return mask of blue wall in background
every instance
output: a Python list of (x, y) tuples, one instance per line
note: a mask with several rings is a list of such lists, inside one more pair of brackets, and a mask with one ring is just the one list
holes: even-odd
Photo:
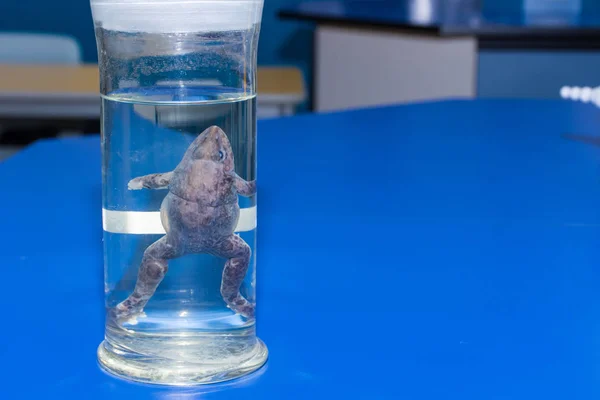
[(522, 51), (482, 51), (479, 55), (478, 88), (478, 96), (483, 97), (560, 98), (560, 88), (565, 85), (570, 86), (600, 86), (600, 52), (564, 51), (549, 52), (545, 51), (526, 52)]
[[(501, 97), (558, 98), (561, 86), (600, 86), (600, 51), (567, 51), (563, 50), (549, 51), (534, 50), (528, 51), (487, 50), (479, 52), (478, 95), (482, 97)], [(589, 12), (596, 13), (598, 9), (597, 0), (528, 0), (527, 4), (536, 11), (557, 8), (564, 11), (562, 23), (578, 23), (582, 14)], [(499, 16), (510, 14), (520, 16), (522, 20), (533, 20), (533, 13), (525, 14), (522, 0), (484, 0), (484, 11), (486, 15)], [(552, 15), (552, 20), (556, 21), (556, 17)], [(541, 18), (545, 17), (542, 13)]]
[[(312, 36), (313, 28), (312, 24), (294, 22), (287, 20), (280, 20), (277, 16), (279, 9), (297, 4), (299, 0), (265, 0), (260, 38), (259, 42), (258, 61), (259, 65), (291, 65), (300, 68), (303, 73), (308, 99), (312, 74)], [(306, 105), (302, 105), (297, 111), (302, 111), (306, 109)]]
[(90, 8), (88, 0), (0, 0), (0, 31), (19, 31), (48, 32), (72, 35), (78, 39), (82, 47), (84, 60), (91, 62), (97, 61), (94, 31)]
[(287, 65), (293, 64), (303, 68), (310, 68), (312, 61), (312, 35), (313, 27), (309, 24), (300, 23), (287, 20), (282, 21), (277, 16), (277, 12), (282, 8), (292, 6), (298, 3), (298, 0), (265, 0), (259, 48), (259, 63), (263, 64), (278, 65), (276, 64)]

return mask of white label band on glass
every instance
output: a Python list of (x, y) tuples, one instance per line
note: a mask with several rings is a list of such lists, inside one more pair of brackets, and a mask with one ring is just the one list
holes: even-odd
[[(102, 208), (103, 227), (104, 231), (113, 233), (134, 234), (164, 234), (166, 233), (162, 225), (160, 217), (160, 211), (143, 212), (139, 211), (119, 211), (109, 210)], [(256, 206), (252, 207), (240, 209), (240, 215), (235, 232), (243, 232), (250, 231), (256, 228), (257, 224), (256, 219)]]

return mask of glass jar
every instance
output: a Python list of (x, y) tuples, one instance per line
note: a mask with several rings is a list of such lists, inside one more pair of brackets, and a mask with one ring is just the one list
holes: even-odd
[(98, 49), (102, 103), (103, 210), (106, 311), (105, 341), (98, 348), (99, 364), (109, 372), (134, 381), (180, 385), (217, 382), (234, 378), (255, 370), (265, 363), (268, 350), (255, 334), (256, 149), (256, 56), (263, 0), (190, 0), (185, 2), (166, 0), (91, 0)]

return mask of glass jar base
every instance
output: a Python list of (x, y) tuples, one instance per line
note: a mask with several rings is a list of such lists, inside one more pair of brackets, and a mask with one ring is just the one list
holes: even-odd
[(132, 357), (113, 348), (106, 340), (101, 343), (97, 351), (99, 363), (102, 369), (111, 374), (124, 379), (145, 383), (178, 386), (189, 386), (222, 382), (241, 377), (258, 369), (265, 364), (268, 357), (268, 349), (261, 340), (257, 339), (257, 343), (249, 353), (245, 353), (241, 362), (230, 358), (219, 363), (214, 360), (210, 363), (195, 363), (175, 361), (167, 358), (145, 357)]

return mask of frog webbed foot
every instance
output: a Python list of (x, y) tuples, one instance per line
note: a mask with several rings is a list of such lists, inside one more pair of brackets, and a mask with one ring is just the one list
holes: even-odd
[(135, 302), (135, 299), (131, 296), (124, 301), (120, 303), (113, 309), (112, 314), (115, 319), (120, 320), (126, 320), (136, 316), (142, 313), (143, 309), (141, 298), (139, 302)]
[(227, 297), (223, 296), (228, 308), (246, 318), (250, 319), (254, 318), (255, 314), (255, 305), (251, 303), (246, 299), (239, 293), (235, 295)]

